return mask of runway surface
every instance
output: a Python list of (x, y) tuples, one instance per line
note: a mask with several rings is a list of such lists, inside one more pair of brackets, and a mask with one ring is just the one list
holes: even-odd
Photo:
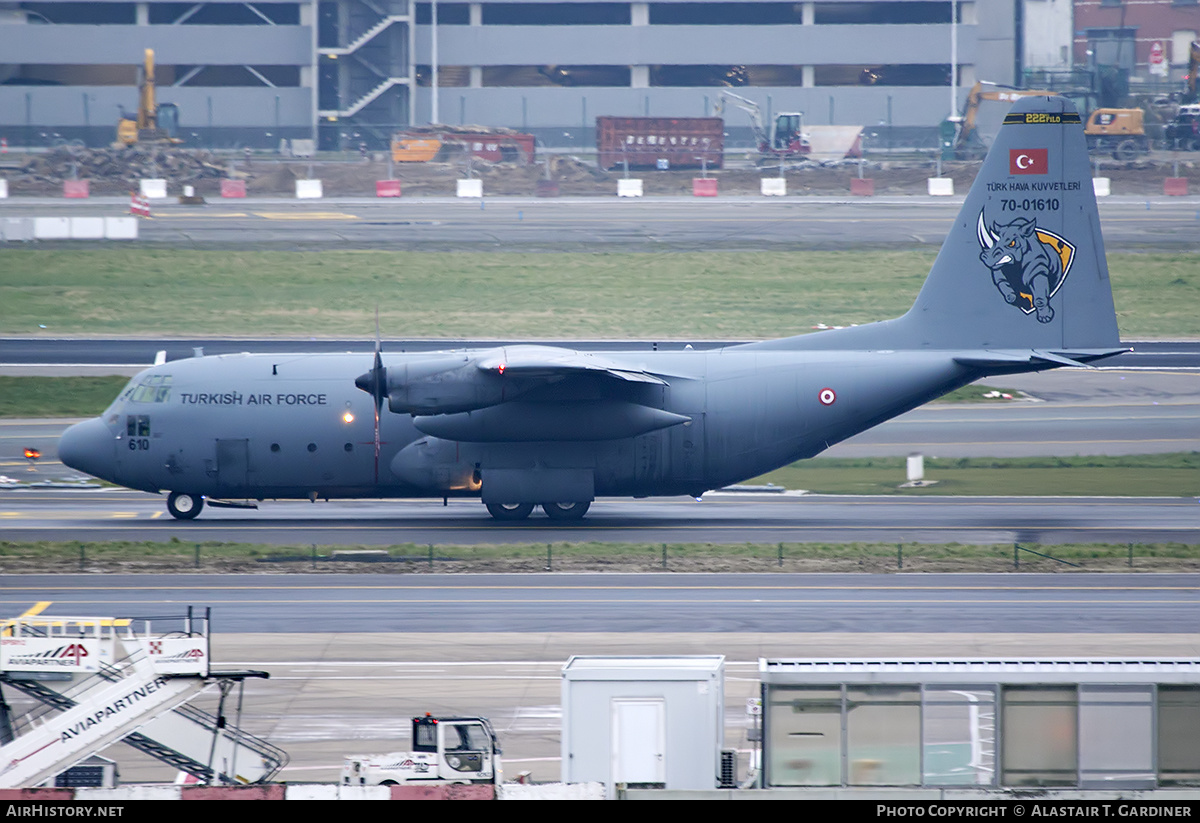
[(1200, 575), (1174, 574), (971, 575), (769, 574), (732, 574), (326, 575), (26, 575), (0, 580), (3, 617), (21, 613), (23, 600), (53, 601), (44, 614), (145, 616), (173, 613), (185, 604), (200, 603), (214, 607), (218, 630), (224, 633), (288, 633), (300, 626), (320, 626), (322, 632), (402, 632), (545, 632), (547, 625), (562, 633), (887, 632), (942, 633), (969, 632), (1200, 633)]
[[(172, 201), (154, 201), (154, 217), (141, 223), (138, 242), (178, 247), (311, 248), (374, 248), (558, 250), (600, 246), (610, 250), (814, 248), (842, 249), (853, 246), (940, 245), (963, 203), (963, 197), (755, 197), (618, 199), (614, 198), (437, 198), (417, 199), (333, 198), (315, 201), (265, 197), (186, 207)], [(1114, 196), (1100, 200), (1100, 213), (1108, 250), (1143, 247), (1178, 250), (1200, 248), (1200, 198)], [(0, 201), (0, 217), (84, 214), (118, 214), (128, 212), (127, 198), (101, 198), (72, 202), (57, 198), (22, 198)]]

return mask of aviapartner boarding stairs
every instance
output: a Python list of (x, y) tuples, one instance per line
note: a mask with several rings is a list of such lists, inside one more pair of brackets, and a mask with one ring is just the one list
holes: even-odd
[[(286, 752), (225, 722), (223, 708), (230, 692), (250, 677), (267, 677), (265, 671), (211, 671), (207, 617), (193, 618), (190, 608), (180, 631), (162, 632), (154, 632), (146, 619), (142, 633), (132, 630), (132, 621), (107, 618), (25, 617), (0, 622), (0, 683), (10, 685), (42, 703), (45, 709), (17, 724), (0, 724), (0, 788), (35, 786), (117, 741), (124, 742), (208, 783), (252, 783), (268, 781), (287, 763)], [(221, 692), (217, 716), (185, 704), (212, 686)]]

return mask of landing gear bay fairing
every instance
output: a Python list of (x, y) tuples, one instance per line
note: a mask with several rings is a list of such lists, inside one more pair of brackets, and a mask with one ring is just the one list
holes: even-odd
[(397, 498), (478, 496), (496, 520), (521, 520), (539, 506), (551, 519), (580, 519), (597, 496), (699, 495), (820, 453), (831, 445), (983, 377), (1086, 364), (1127, 350), (1120, 345), (1083, 129), (1077, 112), (1062, 97), (1020, 100), (1009, 114), (913, 307), (897, 320), (704, 351), (591, 352), (536, 345), (416, 354), (221, 355), (168, 362), (140, 373), (102, 416), (74, 425), (62, 436), (58, 451), (65, 465), (130, 488), (168, 493), (167, 508), (175, 518), (193, 519), (205, 506), (265, 499)]

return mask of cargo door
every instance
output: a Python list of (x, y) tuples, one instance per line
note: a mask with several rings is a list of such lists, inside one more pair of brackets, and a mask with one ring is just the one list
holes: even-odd
[[(698, 494), (705, 491), (705, 414), (702, 412), (690, 413), (691, 422), (675, 426), (670, 429), (670, 474), (672, 480), (685, 486), (695, 485), (694, 493)], [(693, 493), (693, 489), (688, 488), (687, 493)]]
[(249, 471), (248, 454), (248, 439), (217, 439), (216, 444), (217, 474), (218, 492), (222, 494), (242, 494), (248, 490), (248, 475)]

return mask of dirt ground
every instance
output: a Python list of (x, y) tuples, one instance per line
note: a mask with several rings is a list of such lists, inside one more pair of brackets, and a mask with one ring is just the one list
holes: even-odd
[[(88, 180), (92, 196), (119, 195), (136, 189), (141, 177), (165, 177), (172, 197), (178, 195), (186, 184), (194, 187), (197, 194), (208, 199), (219, 198), (222, 178), (244, 179), (248, 196), (291, 196), (297, 179), (321, 178), (325, 196), (374, 196), (376, 181), (388, 179), (388, 163), (380, 154), (363, 160), (310, 162), (269, 157), (218, 157), (202, 151), (134, 149), (60, 151), (39, 155), (9, 155), (0, 171), (13, 196), (60, 196), (63, 180), (75, 176)], [(534, 167), (472, 161), (469, 171), (465, 162), (394, 164), (392, 178), (400, 180), (404, 196), (455, 196), (456, 181), (469, 175), (482, 179), (484, 195), (533, 196), (539, 194), (539, 182), (549, 180), (560, 196), (613, 196), (622, 170), (605, 171), (569, 155), (552, 155)], [(1164, 178), (1177, 174), (1187, 179), (1190, 193), (1200, 192), (1200, 156), (1184, 154), (1176, 158), (1165, 154), (1129, 163), (1104, 162), (1099, 172), (1111, 179), (1114, 195), (1162, 195)], [(867, 160), (861, 174), (874, 181), (876, 195), (926, 195), (926, 179), (937, 174), (930, 160), (904, 160)], [(852, 179), (861, 173), (856, 163), (825, 166), (810, 164), (785, 171), (788, 195), (848, 195)], [(642, 179), (646, 196), (686, 196), (692, 193), (692, 180), (702, 173), (693, 169), (663, 171), (643, 169), (630, 171), (630, 176)], [(777, 176), (776, 169), (758, 170), (746, 165), (708, 172), (717, 179), (721, 195), (757, 195), (762, 176)], [(980, 161), (943, 163), (943, 175), (954, 180), (956, 194), (965, 194), (979, 169)]]

